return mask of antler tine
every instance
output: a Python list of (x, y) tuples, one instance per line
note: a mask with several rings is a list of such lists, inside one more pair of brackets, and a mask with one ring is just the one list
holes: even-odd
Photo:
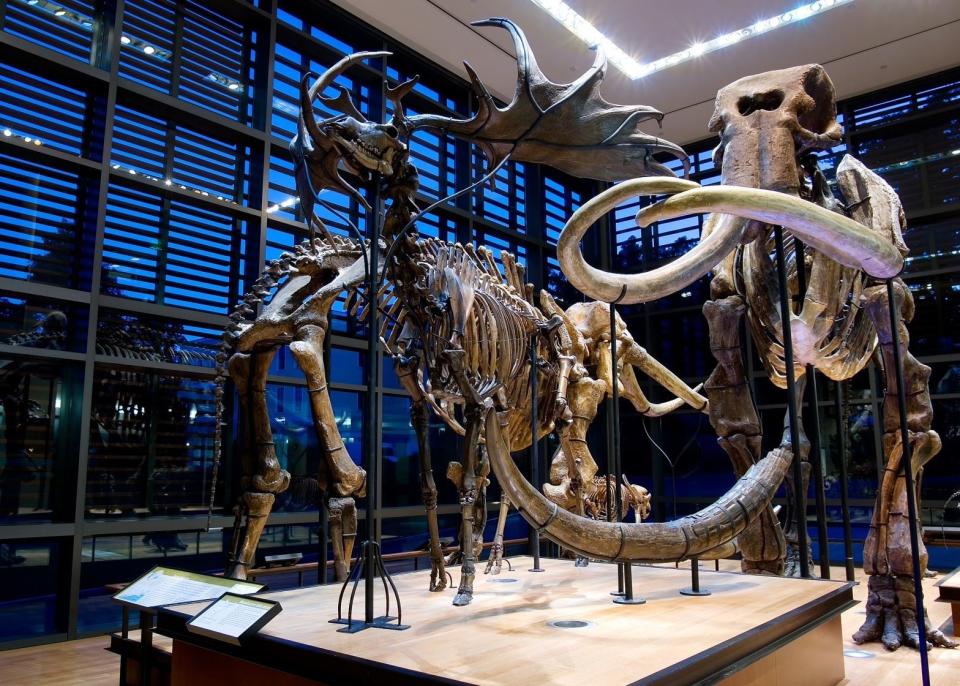
[(347, 88), (339, 84), (334, 84), (338, 91), (338, 95), (334, 98), (330, 98), (320, 95), (320, 101), (332, 109), (352, 117), (362, 123), (367, 121), (363, 114), (357, 109), (353, 101)]

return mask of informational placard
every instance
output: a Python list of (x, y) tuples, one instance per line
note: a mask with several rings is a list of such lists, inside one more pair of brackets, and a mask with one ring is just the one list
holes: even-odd
[(256, 633), (282, 610), (279, 602), (262, 598), (226, 593), (186, 623), (188, 631), (236, 645), (240, 645), (244, 639)]
[(133, 582), (113, 596), (113, 600), (141, 609), (147, 609), (180, 603), (217, 599), (227, 592), (239, 595), (249, 595), (263, 590), (265, 586), (261, 584), (157, 566)]

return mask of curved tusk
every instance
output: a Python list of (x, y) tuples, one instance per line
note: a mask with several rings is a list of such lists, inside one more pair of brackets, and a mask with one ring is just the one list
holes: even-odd
[(731, 186), (700, 187), (680, 193), (641, 210), (638, 214), (638, 223), (648, 224), (694, 213), (709, 212), (731, 214), (763, 222), (772, 225), (781, 225), (810, 246), (843, 265), (859, 269), (876, 278), (886, 279), (896, 276), (903, 267), (903, 256), (891, 242), (852, 219), (795, 196), (768, 190)]
[(508, 446), (501, 430), (501, 416), (490, 408), (486, 418), (486, 447), (491, 466), (504, 492), (529, 523), (550, 539), (576, 553), (596, 559), (626, 561), (674, 561), (701, 554), (722, 545), (735, 537), (768, 506), (791, 464), (790, 451), (774, 449), (747, 471), (730, 490), (713, 505), (694, 514), (668, 523), (642, 523), (606, 522), (579, 517), (550, 501), (524, 478), (511, 457)]
[(639, 195), (691, 192), (700, 188), (696, 183), (672, 177), (644, 177), (623, 182), (598, 195), (579, 208), (568, 221), (558, 241), (557, 255), (563, 272), (573, 286), (590, 297), (606, 302), (618, 302), (629, 304), (651, 301), (668, 295), (693, 282), (708, 272), (739, 244), (745, 221), (732, 217), (718, 223), (717, 227), (688, 252), (671, 263), (645, 273), (637, 274), (616, 274), (596, 269), (586, 262), (578, 245), (585, 233), (600, 216), (611, 210), (621, 201)]

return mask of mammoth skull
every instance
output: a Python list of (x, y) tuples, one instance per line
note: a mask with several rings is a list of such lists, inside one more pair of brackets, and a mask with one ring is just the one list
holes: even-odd
[(797, 164), (798, 157), (808, 151), (832, 147), (841, 140), (842, 130), (836, 118), (836, 106), (834, 85), (821, 65), (813, 64), (744, 77), (722, 88), (717, 94), (714, 112), (708, 124), (709, 130), (720, 134), (721, 140), (714, 152), (714, 161), (721, 170), (722, 184), (743, 186), (797, 194), (802, 173)]

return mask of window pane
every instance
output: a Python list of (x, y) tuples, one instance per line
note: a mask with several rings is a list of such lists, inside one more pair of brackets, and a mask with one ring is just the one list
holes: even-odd
[(76, 443), (82, 394), (82, 367), (78, 364), (67, 364), (46, 359), (0, 358), (0, 394), (2, 398), (2, 413), (0, 417), (0, 520), (12, 523), (55, 521), (72, 521), (74, 514)]
[(5, 540), (0, 543), (0, 638), (0, 642), (41, 636), (65, 631), (66, 597), (61, 593), (58, 578), (69, 563), (68, 546), (55, 540)]
[[(87, 517), (206, 514), (213, 460), (213, 436), (215, 423), (213, 381), (155, 374), (98, 365), (95, 375), (85, 510)], [(217, 487), (218, 502), (222, 501), (222, 488)]]

